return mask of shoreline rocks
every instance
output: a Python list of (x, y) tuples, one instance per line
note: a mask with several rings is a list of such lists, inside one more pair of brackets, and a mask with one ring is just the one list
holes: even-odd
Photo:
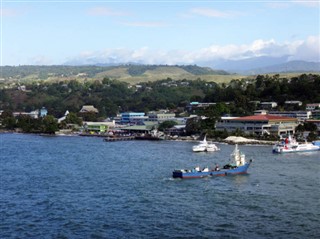
[(267, 145), (271, 145), (275, 144), (275, 141), (267, 141), (263, 140), (249, 139), (242, 137), (234, 136), (230, 136), (223, 140), (223, 142), (230, 144), (237, 144), (241, 145), (246, 144), (258, 144)]

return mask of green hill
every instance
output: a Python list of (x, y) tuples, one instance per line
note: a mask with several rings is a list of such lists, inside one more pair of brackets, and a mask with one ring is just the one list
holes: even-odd
[(166, 65), (131, 65), (109, 66), (74, 66), (54, 65), (52, 66), (1, 66), (1, 83), (4, 84), (16, 82), (18, 81), (24, 83), (38, 81), (44, 81), (51, 82), (71, 80), (76, 79), (80, 81), (89, 80), (100, 80), (106, 77), (111, 79), (115, 79), (132, 84), (136, 84), (142, 82), (155, 81), (169, 78), (177, 80), (185, 79), (190, 80), (200, 79), (208, 81), (229, 81), (239, 77), (224, 71), (216, 71), (207, 67), (201, 67), (194, 65), (185, 65), (181, 66), (177, 65), (172, 66)]

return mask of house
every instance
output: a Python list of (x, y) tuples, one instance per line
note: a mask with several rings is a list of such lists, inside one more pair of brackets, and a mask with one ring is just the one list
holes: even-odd
[(275, 135), (288, 134), (286, 133), (294, 134), (296, 126), (298, 125), (298, 120), (295, 118), (285, 117), (270, 115), (251, 115), (253, 116), (237, 117), (222, 117), (221, 120), (216, 123), (216, 130), (224, 131), (225, 130), (228, 132), (233, 132), (238, 129), (242, 131), (247, 134), (255, 134), (260, 135), (266, 133)]
[(311, 103), (313, 104), (308, 104), (307, 103), (306, 108), (307, 112), (309, 110), (311, 110), (311, 111), (316, 109), (320, 109), (320, 103)]
[(298, 106), (302, 106), (302, 102), (300, 101), (285, 101), (285, 105), (291, 105)]
[(98, 109), (97, 109), (92, 105), (84, 105), (80, 111), (80, 113), (99, 113)]
[(48, 112), (46, 108), (44, 107), (42, 107), (39, 112), (39, 117), (45, 117), (46, 116)]
[(269, 109), (276, 108), (278, 106), (276, 102), (261, 102), (260, 105), (261, 108), (264, 109)]
[(268, 114), (268, 111), (266, 110), (256, 110), (255, 112), (254, 110), (254, 115), (264, 115)]

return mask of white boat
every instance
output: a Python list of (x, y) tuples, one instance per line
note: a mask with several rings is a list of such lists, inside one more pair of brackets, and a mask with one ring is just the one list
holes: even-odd
[(284, 141), (279, 142), (273, 146), (273, 152), (276, 153), (283, 153), (302, 152), (315, 151), (320, 150), (320, 146), (316, 145), (312, 143), (304, 142), (306, 143), (299, 143), (289, 135)]
[(198, 145), (194, 145), (192, 148), (193, 152), (212, 152), (220, 150), (215, 144), (207, 142), (206, 137), (206, 135), (203, 140), (199, 142), (199, 144)]

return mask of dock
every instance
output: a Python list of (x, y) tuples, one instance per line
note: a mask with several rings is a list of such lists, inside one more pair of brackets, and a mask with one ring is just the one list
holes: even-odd
[(119, 136), (115, 137), (108, 137), (104, 138), (104, 141), (109, 142), (119, 141), (123, 141), (134, 140), (135, 138), (135, 136)]

